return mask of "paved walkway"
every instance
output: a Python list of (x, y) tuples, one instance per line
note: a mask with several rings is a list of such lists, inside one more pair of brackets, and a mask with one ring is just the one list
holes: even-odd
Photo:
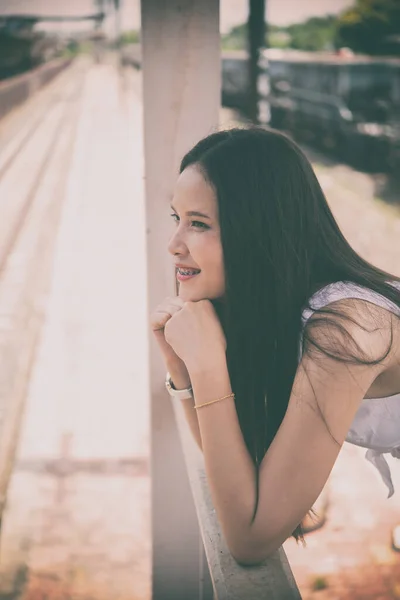
[[(69, 176), (65, 206), (58, 241), (47, 321), (30, 389), (19, 455), (19, 468), (14, 472), (4, 527), (3, 550), (6, 565), (24, 555), (30, 578), (23, 599), (74, 597), (80, 598), (146, 600), (150, 598), (151, 546), (148, 463), (149, 404), (148, 399), (146, 275), (143, 183), (142, 170), (142, 113), (135, 81), (128, 75), (120, 80), (112, 65), (94, 65), (88, 69), (84, 87), (73, 163)], [(44, 468), (55, 471), (55, 475), (36, 473)]]

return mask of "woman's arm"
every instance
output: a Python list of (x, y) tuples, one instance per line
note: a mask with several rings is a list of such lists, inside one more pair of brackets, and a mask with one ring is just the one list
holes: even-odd
[[(202, 443), (198, 420), (197, 412), (194, 408), (195, 401), (189, 397), (188, 399), (181, 400), (184, 410), (187, 422), (197, 445), (202, 451)], [(183, 372), (176, 363), (171, 361), (166, 363), (168, 372), (170, 373), (171, 379), (176, 389), (187, 389), (191, 384), (190, 378), (187, 372)]]
[[(249, 565), (261, 563), (281, 546), (294, 530), (314, 504), (326, 483), (356, 413), (369, 387), (383, 369), (381, 364), (370, 366), (347, 364), (332, 359), (323, 354), (315, 355), (312, 360), (304, 356), (297, 371), (286, 414), (280, 427), (260, 466), (259, 481), (259, 494), (257, 506), (255, 468), (244, 441), (239, 424), (234, 400), (230, 398), (197, 409), (208, 483), (219, 521), (230, 551), (239, 563)], [(188, 369), (197, 405), (228, 395), (232, 391), (225, 357), (220, 356), (218, 360), (206, 362)], [(359, 347), (373, 358), (380, 357), (387, 346), (388, 336), (380, 336), (354, 327), (352, 333)]]
[[(237, 562), (244, 562), (244, 555), (250, 541), (251, 519), (255, 506), (256, 495), (255, 480), (255, 469), (250, 455), (244, 442), (233, 398), (228, 398), (196, 410), (201, 438), (207, 479), (214, 506), (229, 549)], [(190, 370), (190, 374), (196, 405), (204, 403), (230, 394), (232, 391), (225, 356), (218, 361), (213, 361), (212, 365)]]

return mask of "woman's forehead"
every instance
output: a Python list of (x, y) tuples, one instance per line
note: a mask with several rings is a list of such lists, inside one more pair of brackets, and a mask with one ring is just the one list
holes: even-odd
[(175, 186), (173, 198), (172, 202), (176, 208), (175, 204), (184, 203), (187, 210), (193, 210), (213, 212), (215, 213), (217, 209), (217, 200), (214, 190), (204, 177), (200, 170), (194, 167), (187, 167), (179, 176)]

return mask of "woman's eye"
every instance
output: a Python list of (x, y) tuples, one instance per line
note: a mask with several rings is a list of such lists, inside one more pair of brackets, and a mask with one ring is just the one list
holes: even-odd
[(194, 227), (197, 227), (206, 229), (210, 228), (205, 223), (197, 221), (193, 221), (191, 222)]
[[(196, 228), (208, 229), (209, 227), (209, 226), (202, 222), (196, 221), (190, 221), (191, 225)], [(176, 223), (178, 223), (180, 219), (179, 218), (177, 214), (172, 213), (170, 216), (173, 218)]]

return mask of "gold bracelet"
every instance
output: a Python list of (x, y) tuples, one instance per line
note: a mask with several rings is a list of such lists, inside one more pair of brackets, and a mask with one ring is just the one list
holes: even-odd
[(224, 399), (232, 397), (235, 398), (235, 396), (234, 392), (223, 397), (213, 400), (209, 402), (204, 403), (196, 406), (196, 404), (194, 407), (196, 410), (200, 408), (214, 403)]

